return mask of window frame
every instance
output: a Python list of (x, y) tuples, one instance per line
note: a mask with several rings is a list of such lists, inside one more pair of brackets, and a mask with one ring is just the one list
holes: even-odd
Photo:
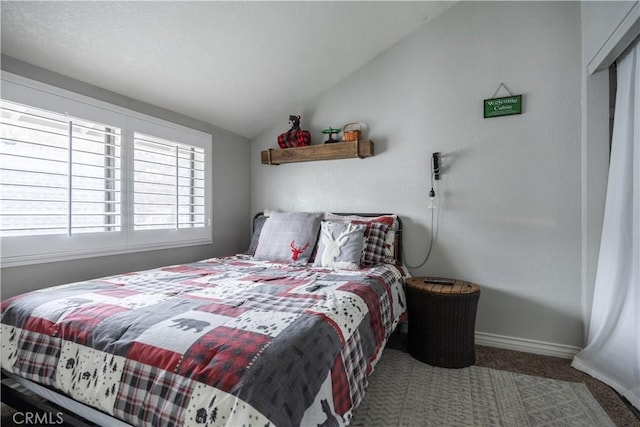
[[(138, 252), (208, 244), (213, 243), (211, 222), (212, 212), (212, 138), (210, 134), (186, 127), (60, 88), (2, 71), (1, 77), (2, 99), (87, 120), (117, 126), (121, 129), (122, 140), (121, 179), (121, 231), (76, 234), (71, 236), (57, 235), (2, 237), (0, 243), (0, 263), (5, 267), (43, 263)], [(133, 230), (133, 132), (140, 132), (205, 149), (205, 226), (200, 228), (148, 230)]]

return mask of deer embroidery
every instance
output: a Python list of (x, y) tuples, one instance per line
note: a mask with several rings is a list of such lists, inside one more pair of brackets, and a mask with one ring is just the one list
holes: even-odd
[(304, 246), (300, 248), (296, 248), (295, 245), (295, 240), (292, 240), (290, 245), (291, 247), (292, 255), (292, 259), (293, 261), (297, 261), (300, 254), (304, 252), (309, 246), (309, 242), (307, 242)]
[(326, 245), (322, 256), (322, 265), (331, 267), (338, 266), (338, 260), (342, 251), (342, 247), (349, 241), (350, 233), (357, 229), (353, 224), (349, 223), (347, 227), (335, 238), (333, 236), (327, 225), (323, 223), (322, 232), (324, 236), (323, 243)]

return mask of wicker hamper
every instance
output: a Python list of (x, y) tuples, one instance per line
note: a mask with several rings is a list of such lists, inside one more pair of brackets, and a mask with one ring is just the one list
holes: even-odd
[(458, 280), (449, 280), (435, 279), (440, 283), (425, 282), (425, 278), (409, 278), (407, 282), (407, 297), (409, 314), (408, 345), (409, 353), (415, 358), (431, 365), (449, 368), (462, 368), (475, 363), (475, 324), (476, 310), (480, 295), (480, 289), (478, 285)]

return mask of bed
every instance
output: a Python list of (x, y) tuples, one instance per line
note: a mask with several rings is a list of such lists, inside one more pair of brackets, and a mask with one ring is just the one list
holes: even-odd
[(58, 286), (20, 295), (2, 302), (0, 359), (3, 375), (12, 388), (3, 383), (3, 396), (16, 397), (18, 389), (34, 392), (82, 418), (101, 425), (188, 426), (240, 425), (279, 426), (314, 425), (348, 425), (354, 408), (361, 402), (368, 379), (382, 353), (385, 343), (405, 315), (404, 279), (408, 274), (401, 261), (402, 225), (397, 215), (270, 212), (256, 215), (250, 248), (245, 253)]

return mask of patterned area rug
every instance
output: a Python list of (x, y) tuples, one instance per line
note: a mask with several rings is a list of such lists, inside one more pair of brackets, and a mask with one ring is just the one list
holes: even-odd
[(351, 422), (352, 426), (556, 426), (616, 426), (611, 420), (584, 384), (556, 380), (474, 366), (461, 369), (436, 368), (420, 362), (402, 351), (386, 349), (372, 376), (363, 401), (355, 411)]

